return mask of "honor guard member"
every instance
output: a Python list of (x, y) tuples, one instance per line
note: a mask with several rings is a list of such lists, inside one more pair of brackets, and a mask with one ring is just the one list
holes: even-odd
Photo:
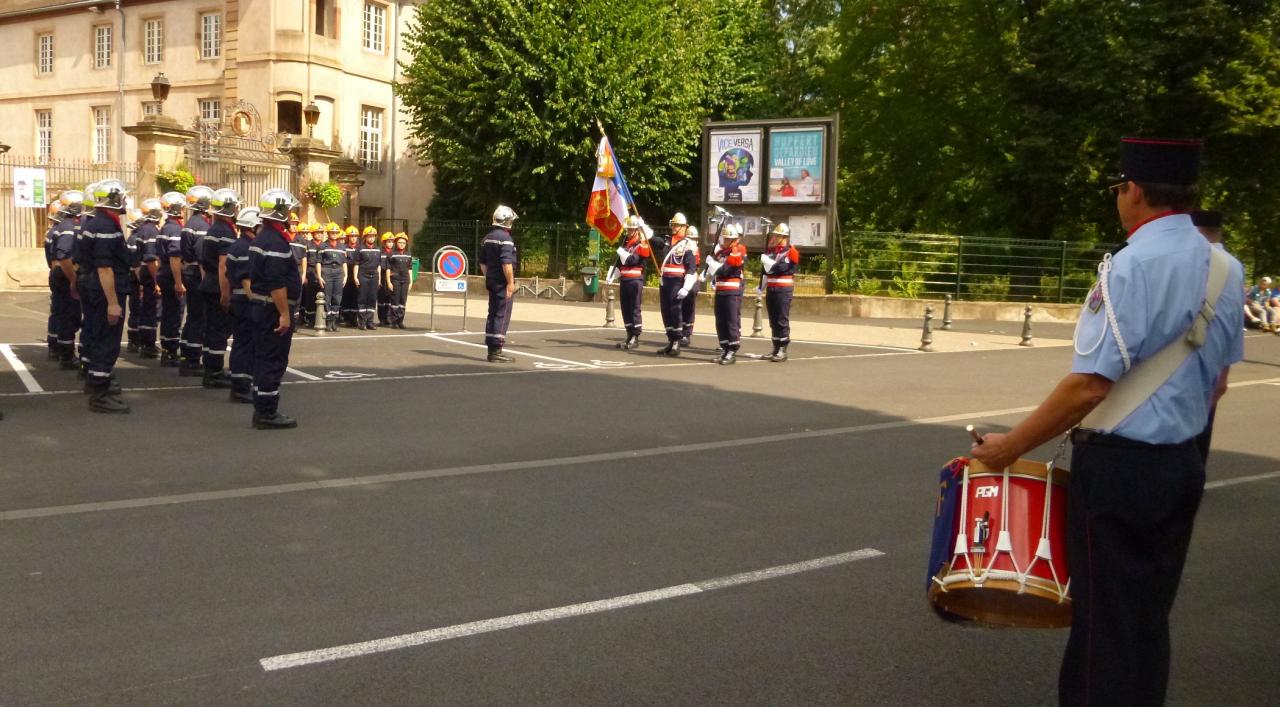
[(226, 259), (229, 248), (236, 239), (235, 221), (242, 204), (240, 196), (232, 189), (224, 188), (215, 191), (210, 203), (214, 221), (209, 227), (203, 242), (200, 264), (204, 275), (200, 287), (201, 298), (205, 311), (205, 336), (203, 342), (203, 369), (202, 386), (212, 389), (228, 389), (231, 385), (229, 374), (225, 370), (226, 349), (230, 333), (230, 302), (231, 286), (226, 274)]
[(374, 319), (379, 283), (380, 270), (382, 266), (382, 251), (378, 245), (378, 235), (375, 227), (367, 226), (363, 233), (363, 244), (356, 256), (356, 264), (355, 273), (358, 285), (358, 312), (357, 329), (372, 330), (376, 329)]
[(142, 211), (135, 209), (127, 210), (128, 222), (125, 239), (130, 258), (129, 292), (126, 301), (126, 327), (127, 353), (138, 353), (140, 349), (138, 342), (138, 324), (141, 305), (140, 271), (141, 265), (141, 252), (137, 232), (142, 223)]
[(394, 235), (390, 232), (384, 232), (380, 240), (382, 251), (382, 266), (379, 276), (379, 286), (377, 302), (377, 320), (380, 327), (390, 324), (391, 289), (390, 291), (389, 272), (390, 258), (394, 245)]
[(186, 196), (189, 214), (181, 233), (180, 247), (182, 263), (182, 285), (186, 318), (180, 336), (180, 345), (183, 359), (178, 372), (185, 377), (203, 376), (202, 352), (205, 335), (205, 312), (200, 293), (202, 276), (199, 262), (204, 238), (211, 224), (209, 211), (214, 192), (209, 186), (197, 185), (187, 191)]
[(344, 300), (343, 293), (345, 286), (348, 255), (342, 239), (342, 231), (338, 224), (330, 222), (326, 229), (328, 240), (320, 254), (321, 276), (325, 294), (325, 331), (337, 331), (337, 324), (340, 310)]
[(178, 192), (168, 192), (159, 197), (166, 218), (158, 233), (156, 247), (158, 266), (156, 278), (160, 291), (159, 339), (161, 348), (160, 367), (178, 367), (180, 358), (179, 347), (185, 289), (182, 280), (182, 253), (183, 209), (186, 202), (184, 195)]
[(127, 189), (121, 181), (110, 179), (96, 183), (93, 188), (94, 214), (82, 225), (82, 246), (88, 251), (81, 256), (82, 263), (90, 269), (85, 281), (84, 299), (86, 330), (89, 334), (83, 341), (88, 360), (88, 368), (85, 392), (90, 395), (89, 406), (91, 411), (109, 413), (128, 413), (131, 409), (121, 398), (118, 384), (113, 385), (115, 364), (119, 356), (124, 324), (123, 300), (128, 294), (131, 260), (120, 219), (126, 209)]
[(50, 289), (49, 314), (47, 320), (47, 334), (46, 338), (48, 359), (52, 361), (59, 359), (59, 350), (57, 342), (57, 313), (56, 296), (54, 290), (54, 279), (53, 248), (60, 219), (57, 199), (47, 205), (47, 216), (49, 224), (44, 237), (43, 245), (47, 269), (49, 270), (47, 283)]
[[(680, 340), (680, 346), (689, 346), (693, 335), (697, 301), (697, 294), (703, 290), (703, 279), (696, 279), (689, 295), (682, 300), (682, 336)], [(689, 248), (693, 255), (695, 268), (701, 265), (701, 258), (699, 242), (699, 231), (697, 227), (689, 226), (685, 238)]]
[(515, 290), (515, 271), (517, 259), (517, 251), (511, 232), (514, 221), (519, 217), (512, 209), (502, 204), (495, 209), (492, 218), (492, 227), (481, 243), (480, 265), (488, 294), (488, 309), (485, 331), (485, 341), (488, 351), (487, 361), (505, 363), (515, 360), (503, 352), (511, 316)]
[(240, 209), (235, 223), (238, 236), (228, 250), (226, 258), (226, 275), (231, 285), (230, 308), (233, 341), (228, 359), (231, 386), (229, 396), (230, 402), (243, 403), (253, 403), (252, 391), (255, 335), (251, 317), (249, 296), (250, 292), (249, 267), (250, 251), (256, 232), (260, 225), (259, 208), (250, 206)]
[(81, 322), (81, 295), (78, 289), (76, 268), (73, 256), (80, 233), (80, 222), (84, 198), (83, 192), (72, 190), (61, 193), (58, 201), (59, 217), (51, 249), (51, 273), (50, 282), (55, 319), (52, 329), (56, 336), (56, 344), (60, 367), (65, 370), (74, 370), (79, 367), (75, 349), (75, 338)]
[(294, 419), (279, 413), (280, 384), (287, 367), (294, 327), (294, 315), (301, 289), (301, 275), (292, 255), (287, 226), (289, 211), (298, 205), (291, 193), (280, 188), (265, 191), (259, 201), (261, 227), (250, 248), (249, 277), (251, 288), (250, 294), (254, 339), (253, 391), (254, 409), (252, 424), (255, 429), (284, 429), (298, 426)]
[[(633, 349), (638, 347), (642, 328), (642, 297), (645, 278), (644, 271), (646, 262), (651, 256), (652, 251), (643, 221), (634, 214), (624, 220), (625, 236), (623, 242), (617, 250), (616, 276), (620, 279), (619, 287), (621, 306), (626, 332), (626, 339), (617, 346), (623, 349)], [(616, 273), (611, 272), (609, 279), (611, 282)]]
[(408, 248), (408, 237), (406, 233), (400, 232), (395, 235), (393, 249), (388, 257), (387, 274), (387, 285), (391, 298), (388, 320), (393, 328), (404, 329), (407, 300), (411, 283), (412, 255)]
[(973, 455), (992, 468), (1002, 469), (1036, 447), (1071, 429), (1072, 451), (1067, 527), (1067, 544), (1072, 596), (1071, 630), (1059, 676), (1060, 704), (1161, 705), (1166, 695), (1170, 654), (1169, 620), (1206, 479), (1195, 437), (1205, 428), (1212, 404), (1226, 391), (1229, 366), (1243, 358), (1243, 269), (1231, 256), (1210, 246), (1185, 213), (1194, 205), (1201, 147), (1200, 141), (1128, 138), (1122, 141), (1122, 172), (1112, 189), (1121, 224), (1129, 233), (1126, 246), (1099, 266), (1099, 280), (1084, 304), (1076, 330), (1072, 370), (1034, 412), (1007, 434), (989, 434), (973, 445)]
[(159, 293), (157, 277), (159, 269), (158, 242), (159, 230), (158, 225), (163, 216), (163, 208), (160, 199), (151, 198), (142, 201), (140, 224), (135, 233), (141, 262), (138, 271), (138, 278), (140, 286), (140, 298), (137, 325), (137, 339), (140, 357), (150, 359), (158, 358), (160, 352), (156, 345), (158, 317)]
[(320, 290), (319, 257), (319, 251), (324, 239), (324, 232), (323, 225), (318, 223), (310, 223), (306, 229), (306, 237), (302, 239), (306, 254), (300, 314), (300, 326), (316, 329), (316, 318), (317, 294)]
[(800, 258), (799, 251), (790, 244), (789, 225), (780, 222), (772, 228), (768, 235), (766, 252), (761, 255), (762, 270), (766, 287), (765, 302), (770, 324), (773, 348), (769, 360), (773, 362), (783, 362), (787, 360), (787, 349), (790, 342), (790, 329), (789, 316), (794, 288), (794, 278)]
[(729, 224), (721, 228), (720, 239), (708, 260), (709, 274), (714, 275), (715, 290), (714, 310), (717, 333), (722, 351), (718, 364), (725, 365), (736, 363), (736, 354), (740, 347), (740, 321), (743, 290), (743, 268), (747, 258), (747, 250), (740, 242), (740, 233), (737, 225)]
[(661, 263), (660, 298), (661, 313), (669, 345), (659, 351), (659, 355), (678, 356), (685, 336), (684, 311), (686, 299), (693, 295), (697, 280), (696, 270), (698, 257), (696, 240), (690, 241), (687, 220), (683, 213), (677, 213), (670, 222), (672, 236)]
[(347, 254), (346, 279), (341, 299), (342, 304), (341, 311), (342, 318), (346, 325), (354, 328), (358, 327), (359, 318), (358, 303), (358, 284), (355, 274), (356, 262), (361, 248), (360, 243), (360, 233), (356, 226), (352, 225), (346, 228), (345, 233), (346, 241), (345, 246)]

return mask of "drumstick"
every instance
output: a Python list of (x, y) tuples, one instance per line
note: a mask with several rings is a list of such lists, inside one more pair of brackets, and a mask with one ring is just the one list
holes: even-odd
[(971, 425), (966, 425), (966, 430), (973, 440), (975, 444), (982, 444), (983, 440), (982, 436), (977, 433), (974, 426), (970, 424)]

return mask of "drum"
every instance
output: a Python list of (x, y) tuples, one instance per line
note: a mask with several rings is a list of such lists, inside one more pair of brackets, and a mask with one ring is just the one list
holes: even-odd
[(986, 623), (1022, 627), (1058, 628), (1071, 625), (1071, 614), (1066, 545), (1066, 520), (1069, 472), (1038, 462), (1021, 459), (1004, 471), (991, 470), (975, 459), (964, 463), (958, 491), (958, 513), (940, 514), (937, 523), (950, 523), (949, 534), (945, 526), (936, 529), (935, 535), (951, 539), (942, 561), (933, 567), (927, 596), (937, 609), (945, 614)]

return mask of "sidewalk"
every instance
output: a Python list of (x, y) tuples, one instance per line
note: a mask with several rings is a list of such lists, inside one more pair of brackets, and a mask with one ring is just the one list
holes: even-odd
[[(848, 323), (804, 320), (792, 318), (792, 337), (800, 340), (912, 349), (919, 347), (922, 333), (921, 327), (891, 327), (863, 324), (858, 319), (849, 319)], [(605, 303), (563, 303), (518, 296), (512, 310), (515, 323), (532, 322), (570, 327), (603, 327), (605, 320)], [(1020, 337), (990, 333), (940, 331), (941, 319), (934, 319), (933, 349), (940, 352), (1002, 350), (1019, 347)], [(469, 330), (482, 330), (488, 305), (482, 293), (470, 292), (467, 308)], [(437, 296), (435, 306), (437, 316), (460, 317), (463, 309), (461, 298), (456, 295)], [(414, 314), (427, 315), (431, 307), (430, 295), (413, 294), (408, 298), (407, 311)], [(750, 336), (754, 311), (754, 299), (748, 298), (744, 301), (742, 322), (743, 336)], [(1071, 340), (1036, 337), (1033, 344), (1039, 348), (1069, 346)], [(650, 330), (661, 330), (660, 314), (653, 308), (646, 308), (644, 314)], [(700, 311), (696, 319), (699, 331), (711, 331), (714, 327), (712, 315)], [(621, 312), (616, 314), (615, 328), (622, 329)], [(762, 337), (769, 337), (768, 322), (765, 316)]]

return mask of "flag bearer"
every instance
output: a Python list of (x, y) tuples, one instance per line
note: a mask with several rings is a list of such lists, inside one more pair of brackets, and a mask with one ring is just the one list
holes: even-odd
[(624, 221), (625, 235), (623, 243), (616, 251), (619, 259), (616, 267), (620, 280), (619, 288), (622, 312), (626, 331), (626, 339), (617, 346), (624, 349), (637, 349), (642, 331), (642, 298), (645, 279), (645, 265), (652, 252), (643, 221), (637, 216), (633, 214)]

